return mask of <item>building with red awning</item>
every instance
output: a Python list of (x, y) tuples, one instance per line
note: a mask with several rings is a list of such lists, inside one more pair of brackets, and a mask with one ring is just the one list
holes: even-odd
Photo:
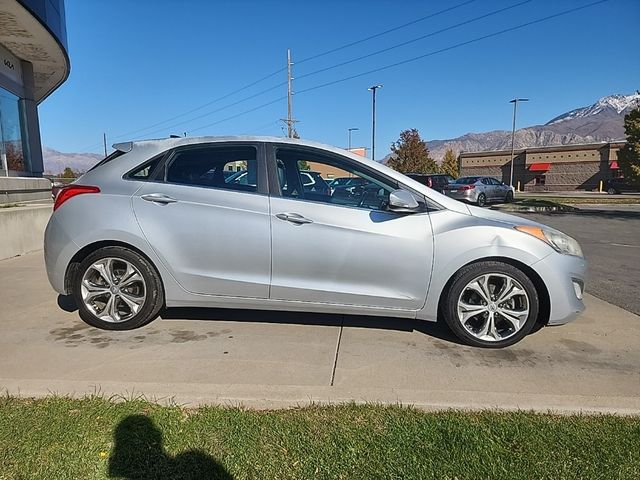
[[(621, 176), (617, 160), (617, 153), (627, 142), (619, 141), (519, 149), (514, 151), (513, 176), (513, 185), (521, 191), (549, 191), (590, 190), (597, 189), (601, 181)], [(462, 176), (491, 176), (508, 184), (510, 179), (511, 157), (511, 150), (502, 151), (464, 152), (459, 155), (460, 172)]]

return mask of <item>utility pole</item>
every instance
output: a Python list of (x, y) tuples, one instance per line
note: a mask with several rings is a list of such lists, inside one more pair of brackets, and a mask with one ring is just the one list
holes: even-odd
[(351, 151), (352, 145), (351, 139), (352, 133), (353, 131), (357, 131), (360, 129), (358, 128), (348, 128), (348, 151)]
[(518, 102), (526, 102), (530, 99), (522, 98), (514, 98), (508, 102), (514, 104), (513, 116), (512, 137), (511, 153), (510, 172), (510, 181), (509, 185), (513, 188), (513, 182), (514, 160), (514, 156), (515, 134), (516, 122), (517, 106)]
[(293, 125), (298, 121), (293, 119), (292, 108), (292, 97), (293, 93), (292, 88), (292, 67), (293, 63), (291, 60), (291, 51), (289, 48), (287, 51), (287, 119), (281, 119), (287, 126), (287, 134), (288, 138), (294, 138), (298, 135)]
[(383, 85), (375, 85), (368, 88), (372, 93), (372, 160), (376, 161), (375, 160), (375, 144), (376, 122), (376, 93), (377, 89), (382, 88)]
[(104, 151), (105, 159), (108, 156), (107, 151), (107, 140), (106, 133), (103, 133), (103, 141)]

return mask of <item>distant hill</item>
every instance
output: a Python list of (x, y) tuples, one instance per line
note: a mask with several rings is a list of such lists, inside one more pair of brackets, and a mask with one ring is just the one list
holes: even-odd
[(63, 153), (47, 147), (43, 147), (43, 154), (45, 174), (56, 175), (64, 171), (65, 167), (69, 167), (76, 172), (85, 172), (99, 161), (104, 158), (104, 155), (89, 153)]
[[(567, 112), (556, 117), (545, 124), (523, 128), (516, 131), (515, 140), (515, 148), (535, 147), (619, 140), (626, 138), (623, 126), (624, 116), (629, 110), (640, 104), (640, 93), (628, 95), (611, 95), (602, 98), (592, 105)], [(441, 161), (446, 150), (450, 148), (458, 154), (462, 152), (473, 152), (511, 149), (511, 131), (496, 130), (482, 133), (469, 133), (457, 138), (442, 140), (431, 140), (427, 142), (431, 154), (437, 161)]]

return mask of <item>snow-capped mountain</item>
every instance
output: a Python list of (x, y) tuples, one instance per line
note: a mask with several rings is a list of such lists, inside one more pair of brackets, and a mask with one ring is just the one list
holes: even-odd
[(594, 104), (590, 106), (576, 109), (561, 115), (549, 121), (546, 125), (553, 125), (567, 120), (605, 114), (613, 116), (617, 116), (630, 109), (640, 104), (640, 93), (635, 93), (630, 95), (623, 95), (617, 94), (604, 97), (599, 100)]
[[(619, 140), (625, 139), (624, 124), (624, 115), (633, 108), (640, 105), (640, 93), (634, 93), (629, 95), (617, 94), (604, 97), (589, 106), (572, 110), (556, 117), (545, 124), (523, 128), (516, 131), (515, 140), (515, 148), (536, 147)], [(428, 142), (430, 152), (435, 159), (440, 161), (447, 149), (452, 148), (456, 153), (501, 150), (511, 149), (511, 132), (499, 130), (482, 133), (469, 133), (457, 138), (444, 140), (432, 140)]]

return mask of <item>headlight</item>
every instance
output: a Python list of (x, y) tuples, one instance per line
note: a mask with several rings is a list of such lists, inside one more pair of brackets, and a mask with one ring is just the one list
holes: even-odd
[(558, 231), (554, 230), (531, 226), (515, 226), (516, 230), (529, 234), (543, 241), (560, 253), (574, 256), (583, 257), (582, 249), (576, 240)]

